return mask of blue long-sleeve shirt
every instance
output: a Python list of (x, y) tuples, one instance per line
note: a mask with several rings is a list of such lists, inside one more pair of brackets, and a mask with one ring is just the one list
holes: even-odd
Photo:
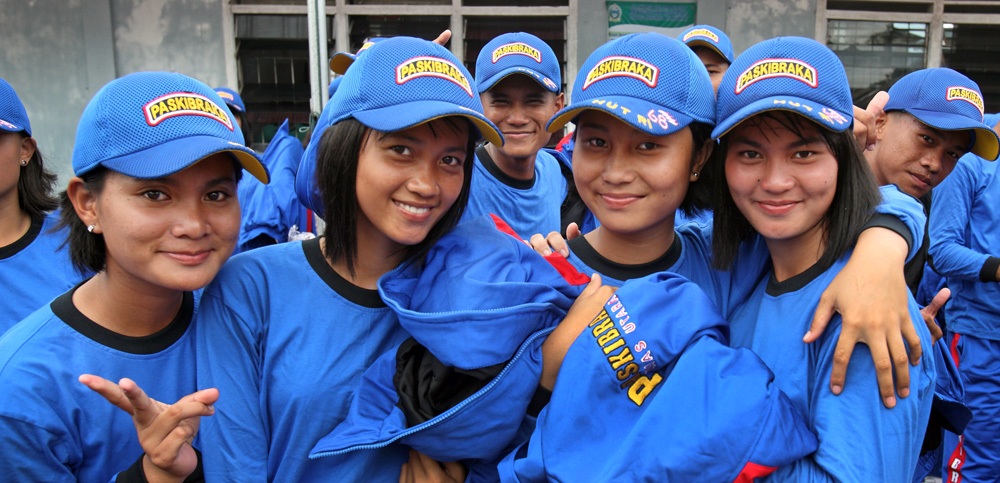
[(952, 295), (948, 305), (948, 323), (950, 331), (993, 340), (1000, 340), (1000, 325), (995, 322), (1000, 314), (1000, 288), (995, 279), (1000, 258), (991, 254), (1000, 246), (1000, 180), (997, 170), (997, 164), (968, 153), (957, 164), (953, 172), (935, 189), (929, 225), (931, 243), (930, 252), (935, 270), (948, 278)]

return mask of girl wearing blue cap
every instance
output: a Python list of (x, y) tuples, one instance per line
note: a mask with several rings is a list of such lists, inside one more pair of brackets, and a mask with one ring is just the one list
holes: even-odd
[(919, 365), (908, 368), (910, 394), (890, 410), (878, 403), (874, 367), (866, 346), (859, 345), (851, 356), (845, 389), (835, 398), (824, 383), (834, 361), (842, 321), (838, 315), (813, 345), (802, 345), (797, 335), (809, 327), (811, 309), (819, 304), (822, 292), (845, 265), (857, 235), (880, 199), (875, 182), (851, 134), (851, 96), (844, 69), (833, 52), (811, 39), (784, 37), (762, 42), (744, 52), (727, 72), (719, 89), (717, 125), (712, 136), (719, 139), (718, 154), (709, 162), (716, 177), (713, 251), (717, 265), (725, 268), (742, 259), (741, 242), (760, 236), (770, 251), (771, 272), (759, 282), (745, 304), (730, 315), (731, 345), (751, 348), (774, 371), (776, 384), (785, 392), (819, 438), (817, 452), (772, 474), (771, 481), (910, 481), (923, 438), (934, 389), (935, 369), (930, 335), (911, 296), (908, 301), (909, 313), (923, 349)]
[(25, 108), (9, 83), (0, 78), (0, 174), (0, 251), (0, 291), (8, 297), (8, 302), (0, 306), (0, 336), (16, 323), (82, 279), (83, 275), (75, 270), (69, 262), (68, 252), (62, 245), (66, 233), (54, 230), (59, 217), (52, 213), (58, 206), (58, 199), (51, 193), (57, 177), (45, 169), (42, 156), (33, 137)]
[[(150, 480), (169, 481), (175, 472), (190, 471), (198, 461), (189, 443), (197, 422), (186, 418), (210, 413), (216, 390), (195, 393), (194, 340), (195, 293), (210, 282), (233, 250), (239, 230), (239, 207), (235, 193), (241, 165), (264, 182), (268, 175), (255, 154), (244, 146), (242, 137), (223, 101), (205, 84), (177, 73), (146, 72), (127, 75), (104, 86), (88, 104), (80, 121), (73, 156), (74, 176), (62, 198), (61, 226), (68, 230), (69, 251), (74, 265), (96, 274), (19, 323), (0, 341), (0, 381), (9, 392), (0, 402), (0, 456), (9, 479), (20, 481), (107, 481), (135, 461), (128, 474), (145, 474)], [(163, 406), (147, 398), (135, 385), (140, 383), (151, 397), (161, 401), (180, 401), (175, 411), (161, 413)], [(119, 386), (108, 381), (126, 377)], [(125, 410), (113, 408), (102, 396)]]
[[(317, 158), (316, 183), (321, 189), (326, 225), (322, 238), (264, 247), (233, 257), (202, 297), (198, 336), (199, 386), (218, 387), (223, 395), (215, 406), (217, 415), (201, 421), (200, 438), (213, 443), (202, 446), (206, 479), (246, 481), (396, 481), (407, 458), (406, 448), (397, 444), (335, 458), (308, 459), (309, 450), (344, 417), (364, 370), (379, 356), (408, 337), (393, 311), (384, 304), (375, 289), (378, 278), (407, 260), (418, 260), (459, 220), (468, 196), (474, 143), (480, 133), (494, 143), (503, 144), (495, 127), (485, 118), (471, 76), (449, 51), (428, 41), (400, 36), (374, 44), (353, 62), (329, 106), (332, 126), (323, 133)], [(420, 460), (403, 469), (409, 475)]]

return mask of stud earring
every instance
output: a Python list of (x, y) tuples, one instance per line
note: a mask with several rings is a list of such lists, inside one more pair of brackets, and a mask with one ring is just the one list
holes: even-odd
[(698, 174), (697, 172), (692, 175), (696, 178), (700, 177), (699, 176), (699, 172)]
[(20, 166), (24, 167), (25, 166), (28, 164), (28, 160), (26, 159), (22, 159), (20, 162)]
[(88, 233), (93, 233), (94, 230), (96, 225), (92, 224), (88, 226), (87, 225), (87, 229)]

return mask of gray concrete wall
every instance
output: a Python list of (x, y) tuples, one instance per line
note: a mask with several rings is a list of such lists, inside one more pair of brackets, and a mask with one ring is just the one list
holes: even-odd
[[(813, 38), (815, 34), (817, 0), (724, 0), (728, 4), (724, 31), (730, 36), (734, 47), (734, 52), (738, 55), (749, 47), (761, 41), (780, 36), (799, 36)], [(699, 11), (702, 4), (705, 0), (699, 0)], [(715, 3), (720, 0), (707, 0)]]
[(224, 85), (226, 77), (222, 32), (223, 0), (0, 0), (0, 32), (4, 33), (3, 47), (0, 51), (0, 76), (12, 84), (27, 109), (33, 132), (50, 170), (58, 173), (62, 184), (71, 176), (72, 150), (78, 121), (86, 104), (100, 87), (116, 77), (141, 70), (165, 70), (179, 72), (196, 77), (211, 85)]

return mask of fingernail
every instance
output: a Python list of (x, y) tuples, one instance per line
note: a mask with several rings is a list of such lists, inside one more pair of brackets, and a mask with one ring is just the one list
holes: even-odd
[(885, 399), (885, 405), (890, 408), (895, 406), (896, 402), (896, 398), (891, 396)]
[(562, 249), (564, 250), (560, 250), (560, 252), (564, 257), (568, 257), (569, 253), (567, 249)]
[(836, 395), (837, 395), (841, 394), (843, 387), (840, 385), (833, 385), (832, 388), (832, 392)]
[(811, 335), (811, 330), (810, 330), (803, 336), (803, 340), (807, 340)]
[(551, 255), (552, 251), (547, 249), (543, 251), (543, 256), (547, 256)]
[(904, 388), (898, 391), (901, 398), (902, 397), (908, 397), (909, 393), (909, 389), (908, 388)]

